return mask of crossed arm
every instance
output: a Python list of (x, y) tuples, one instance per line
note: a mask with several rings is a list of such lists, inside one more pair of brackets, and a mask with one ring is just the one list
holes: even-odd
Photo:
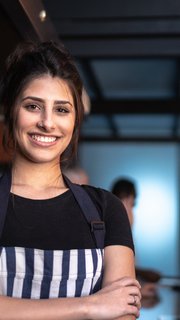
[[(80, 320), (110, 320), (119, 319), (123, 320), (127, 319), (129, 320), (139, 316), (140, 302), (141, 295), (139, 283), (135, 280), (134, 261), (134, 256), (132, 250), (126, 247), (120, 246), (110, 246), (105, 248), (105, 256), (104, 265), (105, 265), (103, 281), (103, 288), (95, 294), (86, 297), (74, 298), (65, 298), (38, 300), (20, 299), (0, 296), (0, 320)], [(134, 300), (133, 296), (136, 296), (136, 305), (132, 305)]]

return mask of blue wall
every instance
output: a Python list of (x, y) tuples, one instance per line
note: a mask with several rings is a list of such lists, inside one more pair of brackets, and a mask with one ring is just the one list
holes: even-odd
[(171, 143), (164, 144), (156, 143), (140, 144), (128, 143), (89, 143), (81, 143), (79, 152), (80, 158), (80, 162), (89, 175), (91, 184), (97, 186), (110, 190), (113, 181), (120, 176), (132, 178), (136, 181), (138, 192), (137, 204), (135, 208), (135, 222), (133, 228), (133, 233), (136, 249), (136, 260), (138, 265), (144, 267), (151, 267), (159, 270), (165, 275), (179, 275), (179, 259), (178, 255), (179, 235), (179, 208), (178, 177), (178, 145)]

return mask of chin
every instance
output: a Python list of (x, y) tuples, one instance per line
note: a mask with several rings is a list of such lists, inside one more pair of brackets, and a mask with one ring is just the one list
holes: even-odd
[(55, 157), (54, 157), (47, 155), (43, 155), (40, 151), (39, 154), (35, 155), (36, 154), (26, 153), (21, 153), (21, 157), (25, 159), (23, 160), (30, 162), (38, 164), (52, 163), (56, 162), (56, 163), (58, 162), (59, 163), (60, 156), (59, 155)]

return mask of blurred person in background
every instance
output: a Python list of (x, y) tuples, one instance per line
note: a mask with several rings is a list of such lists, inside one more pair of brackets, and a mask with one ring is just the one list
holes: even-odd
[(89, 177), (86, 171), (78, 164), (74, 164), (70, 166), (69, 167), (64, 169), (63, 172), (71, 181), (71, 182), (82, 185), (88, 185), (89, 183)]
[[(115, 195), (120, 199), (124, 206), (127, 212), (131, 227), (133, 226), (134, 218), (134, 209), (135, 203), (137, 196), (137, 192), (135, 184), (135, 182), (130, 179), (124, 178), (119, 178), (113, 183), (111, 191)], [(157, 295), (157, 287), (156, 283), (160, 280), (160, 276), (159, 272), (149, 269), (145, 269), (138, 267), (136, 267), (136, 275), (141, 284), (142, 288), (141, 289), (142, 297), (145, 298), (149, 298), (153, 297)]]

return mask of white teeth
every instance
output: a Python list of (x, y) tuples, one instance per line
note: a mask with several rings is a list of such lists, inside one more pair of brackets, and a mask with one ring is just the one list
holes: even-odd
[(54, 142), (56, 139), (56, 137), (52, 137), (42, 136), (36, 135), (32, 135), (32, 139), (33, 139), (40, 142), (48, 142), (46, 143)]

